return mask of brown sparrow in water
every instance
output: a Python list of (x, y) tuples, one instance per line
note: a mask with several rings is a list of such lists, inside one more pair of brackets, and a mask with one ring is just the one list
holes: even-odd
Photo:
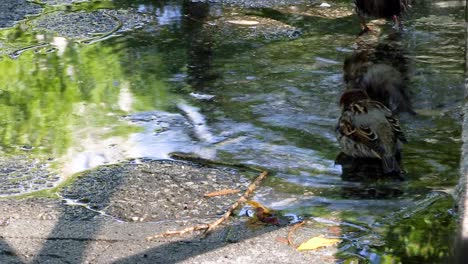
[(342, 111), (337, 127), (337, 138), (343, 153), (354, 158), (376, 158), (381, 160), (382, 164), (383, 173), (403, 173), (399, 159), (402, 143), (407, 141), (400, 127), (399, 122), (393, 115), (391, 110), (381, 103), (377, 101), (371, 100), (365, 91), (360, 89), (351, 89), (345, 91), (340, 99), (340, 104)]

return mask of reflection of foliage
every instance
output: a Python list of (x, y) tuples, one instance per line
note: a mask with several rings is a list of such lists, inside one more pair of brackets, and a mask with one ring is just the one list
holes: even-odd
[(411, 218), (402, 220), (400, 223), (389, 228), (386, 232), (386, 236), (387, 246), (383, 249), (384, 253), (383, 260), (384, 263), (439, 263), (452, 254), (452, 242), (454, 238), (456, 227), (456, 223), (453, 215), (449, 212), (453, 205), (453, 200), (449, 199), (445, 199), (437, 202), (424, 211), (415, 215)]
[[(128, 84), (127, 99), (131, 101), (133, 110), (163, 109), (169, 100), (165, 81), (168, 74), (159, 53), (143, 55), (142, 63), (127, 63), (136, 60), (128, 57), (129, 45), (120, 39), (88, 46), (68, 43), (63, 53), (37, 53), (30, 51), (24, 52), (17, 61), (8, 59), (0, 61), (0, 112), (0, 145), (7, 148), (23, 145), (30, 145), (40, 152), (55, 155), (63, 155), (73, 142), (72, 132), (86, 126), (97, 128), (111, 127), (118, 130), (118, 135), (125, 135), (135, 131), (127, 125), (116, 123), (116, 118), (108, 115), (111, 113), (122, 113), (119, 102), (124, 84)], [(142, 55), (138, 50), (139, 46), (133, 48), (132, 54)]]
[[(451, 211), (454, 207), (455, 203), (453, 199), (450, 195), (440, 192), (432, 192), (424, 198), (392, 214), (388, 214), (383, 218), (376, 222), (379, 223), (370, 230), (362, 229), (353, 233), (348, 232), (350, 240), (342, 244), (341, 249), (337, 256), (343, 259), (345, 263), (444, 263), (453, 255), (453, 245), (457, 227), (456, 218)], [(345, 215), (341, 214), (342, 219), (346, 219), (347, 222), (359, 223), (357, 219), (352, 219)]]
[[(157, 39), (153, 36), (144, 35), (144, 32), (134, 33), (133, 37), (129, 37), (126, 42), (116, 47), (117, 50), (122, 53), (118, 63), (123, 65), (121, 74), (130, 80), (132, 94), (139, 99), (135, 102), (134, 109), (138, 111), (159, 108), (165, 108), (172, 104), (168, 90), (169, 88), (166, 81), (171, 75), (180, 71), (184, 64), (185, 58), (182, 45), (178, 43), (170, 31), (165, 30), (161, 30), (160, 34)], [(116, 43), (110, 43), (115, 46)], [(164, 39), (163, 43), (159, 42)]]
[(459, 140), (461, 133), (461, 128), (457, 121), (445, 116), (438, 118), (432, 118), (430, 122), (407, 128), (410, 133), (409, 143), (405, 145), (403, 149), (405, 169), (407, 169), (411, 178), (419, 178), (420, 181), (410, 183), (415, 187), (426, 187), (428, 181), (433, 186), (452, 186), (457, 183), (459, 176), (458, 171), (461, 153), (458, 151), (452, 151), (460, 148), (460, 144)]
[[(24, 44), (29, 45), (37, 43), (37, 40), (36, 40), (34, 35), (30, 34), (27, 34), (21, 27), (17, 27), (12, 29), (6, 30), (1, 30), (0, 33), (0, 39), (4, 41), (13, 42), (14, 42), (18, 45), (19, 44)], [(3, 47), (4, 46), (0, 46), (2, 49)]]
[[(9, 146), (15, 145), (54, 146), (56, 151), (60, 153), (60, 148), (68, 146), (70, 142), (67, 130), (70, 120), (69, 116), (71, 112), (71, 102), (76, 101), (76, 91), (67, 88), (62, 69), (55, 56), (51, 56), (31, 63), (31, 56), (25, 56), (22, 61), (27, 63), (19, 63), (19, 61), (3, 61), (0, 65), (1, 72), (0, 81), (4, 86), (0, 99), (0, 107), (2, 114), (0, 118), (0, 138), (2, 145)], [(55, 65), (60, 67), (45, 67), (49, 65)]]

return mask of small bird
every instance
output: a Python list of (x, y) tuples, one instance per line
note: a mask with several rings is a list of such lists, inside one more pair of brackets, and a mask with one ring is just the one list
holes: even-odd
[(366, 23), (365, 17), (388, 18), (392, 18), (397, 28), (401, 28), (401, 17), (407, 10), (410, 4), (410, 0), (355, 0), (355, 8), (361, 24), (362, 34), (370, 30)]
[(368, 95), (364, 90), (358, 89), (351, 89), (345, 91), (340, 99), (340, 104), (342, 111), (336, 128), (337, 132), (337, 138), (343, 153), (348, 156), (355, 158), (375, 158), (380, 160), (382, 165), (382, 170), (384, 174), (391, 173), (395, 173), (399, 174), (403, 172), (400, 158), (402, 147), (402, 143), (407, 141), (400, 127), (399, 122), (393, 115), (391, 110), (381, 103), (370, 99)]

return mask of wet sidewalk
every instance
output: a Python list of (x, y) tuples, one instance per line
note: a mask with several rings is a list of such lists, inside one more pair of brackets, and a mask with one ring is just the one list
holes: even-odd
[[(249, 231), (241, 240), (231, 243), (226, 242), (225, 238), (228, 232), (232, 232), (230, 228), (223, 227), (205, 239), (187, 236), (177, 241), (144, 241), (147, 235), (165, 231), (178, 226), (166, 224), (142, 223), (124, 223), (75, 221), (58, 223), (52, 220), (33, 220), (17, 219), (2, 229), (4, 239), (0, 246), (2, 252), (0, 259), (2, 263), (165, 263), (332, 263), (334, 259), (332, 249), (326, 249), (327, 253), (320, 252), (314, 254), (298, 252), (286, 244), (278, 242), (278, 238), (287, 238), (288, 229), (263, 228), (255, 232)], [(100, 226), (98, 231), (96, 226)]]
[[(462, 1), (439, 2), (428, 0), (417, 1), (401, 32), (393, 29), (390, 21), (371, 21), (376, 31), (358, 38), (359, 26), (351, 1), (269, 0), (159, 1), (26, 0), (3, 0), (0, 5), (0, 188), (0, 256), (0, 263), (250, 263), (333, 263), (339, 258), (351, 261), (419, 263), (439, 263), (452, 253), (457, 215), (454, 208), (453, 189), (459, 179), (463, 93), (464, 51), (460, 46), (466, 36)], [(390, 66), (399, 71), (409, 88), (416, 115), (400, 115), (400, 121), (409, 142), (404, 147), (403, 162), (408, 173), (405, 181), (346, 178), (334, 163), (339, 148), (334, 131), (340, 112), (338, 102), (344, 88), (344, 62), (353, 56), (353, 66), (370, 62)], [(256, 223), (238, 212), (206, 238), (197, 233), (149, 242), (144, 238), (169, 230), (181, 230), (193, 225), (210, 223), (219, 217), (241, 194), (205, 199), (206, 192), (227, 189), (243, 190), (258, 174), (247, 169), (260, 167), (272, 174), (256, 191), (252, 199), (280, 213), (289, 213), (303, 217), (307, 222), (293, 233), (292, 227)], [(342, 239), (338, 245), (308, 252), (297, 252), (296, 246), (316, 236)], [(207, 163), (167, 161), (176, 151), (211, 161)]]
[[(43, 198), (35, 198), (12, 200), (0, 200), (0, 232), (1, 236), (0, 249), (0, 263), (263, 263), (331, 263), (334, 259), (335, 248), (331, 247), (311, 252), (299, 252), (287, 242), (291, 226), (281, 227), (259, 223), (249, 224), (250, 218), (233, 216), (206, 237), (199, 232), (147, 241), (147, 237), (168, 231), (179, 230), (198, 224), (213, 222), (239, 195), (231, 196), (204, 198), (202, 194), (216, 189), (237, 188), (246, 188), (246, 181), (234, 172), (192, 165), (186, 163), (153, 161), (148, 163), (103, 167), (76, 180), (76, 184), (59, 193), (63, 199)], [(308, 238), (303, 235), (313, 236), (311, 232), (326, 234), (327, 228), (337, 224), (332, 223), (318, 226), (312, 225), (292, 234), (295, 242)], [(190, 182), (184, 175), (198, 183), (174, 188), (174, 179)], [(113, 181), (115, 185), (111, 188), (107, 181)], [(153, 194), (159, 190), (163, 190), (155, 198)], [(102, 188), (94, 188), (100, 181)], [(159, 185), (158, 190), (154, 190), (153, 185)], [(179, 177), (164, 177), (175, 174)], [(152, 179), (143, 179), (150, 174)], [(123, 207), (122, 201), (126, 201)]]

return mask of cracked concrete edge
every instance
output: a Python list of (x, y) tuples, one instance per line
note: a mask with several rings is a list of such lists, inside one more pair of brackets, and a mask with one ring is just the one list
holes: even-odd
[[(462, 144), (460, 164), (460, 177), (459, 182), (456, 188), (455, 197), (458, 202), (459, 222), (458, 234), (457, 243), (457, 254), (462, 254), (460, 247), (468, 247), (468, 201), (468, 196), (467, 192), (468, 188), (468, 126), (468, 100), (465, 99), (465, 104), (463, 108), (463, 115), (464, 113), (463, 121)], [(468, 78), (466, 78), (465, 85), (466, 89), (468, 89)], [(463, 246), (463, 244), (467, 244), (467, 245)]]
[[(465, 104), (463, 108), (464, 118), (463, 117), (462, 149), (460, 163), (460, 177), (456, 192), (456, 198), (458, 202), (458, 211), (459, 217), (458, 230), (456, 240), (455, 253), (456, 263), (465, 263), (464, 261), (468, 256), (468, 192), (468, 123), (468, 101), (465, 97)], [(466, 94), (468, 91), (468, 78), (466, 77), (465, 84)]]
[[(468, 256), (468, 192), (468, 119), (468, 23), (465, 23), (465, 78), (464, 87), (465, 91), (464, 104), (462, 111), (463, 116), (462, 133), (462, 142), (460, 164), (460, 177), (458, 185), (457, 184), (455, 195), (458, 202), (459, 223), (457, 237), (456, 235), (455, 250), (455, 258), (454, 263), (465, 263), (464, 261)], [(465, 1), (465, 21), (468, 22), (468, 0)]]

